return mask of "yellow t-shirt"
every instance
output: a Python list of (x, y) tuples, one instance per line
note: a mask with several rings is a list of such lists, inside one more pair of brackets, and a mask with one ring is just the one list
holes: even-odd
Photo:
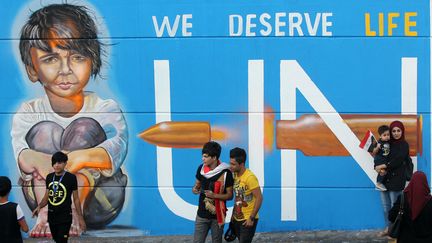
[[(256, 177), (249, 169), (247, 169), (239, 178), (236, 173), (234, 176), (234, 194), (235, 198), (234, 205), (233, 216), (235, 220), (240, 221), (247, 220), (245, 219), (249, 218), (253, 210), (256, 198), (253, 196), (252, 191), (260, 186)], [(258, 214), (254, 217), (258, 219)]]

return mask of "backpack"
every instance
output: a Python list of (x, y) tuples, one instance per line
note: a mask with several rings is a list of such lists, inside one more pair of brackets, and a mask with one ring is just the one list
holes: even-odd
[(408, 154), (406, 159), (404, 163), (405, 163), (405, 170), (406, 180), (409, 181), (411, 180), (413, 173), (414, 166), (411, 158)]

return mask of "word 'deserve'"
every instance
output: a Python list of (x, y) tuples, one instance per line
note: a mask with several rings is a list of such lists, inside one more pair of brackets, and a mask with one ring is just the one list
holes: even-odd
[(311, 14), (307, 13), (291, 12), (277, 12), (273, 14), (263, 13), (259, 15), (255, 14), (249, 14), (243, 15), (235, 14), (229, 15), (229, 36), (306, 36), (333, 36), (330, 27), (334, 25), (330, 19), (334, 14), (328, 12)]

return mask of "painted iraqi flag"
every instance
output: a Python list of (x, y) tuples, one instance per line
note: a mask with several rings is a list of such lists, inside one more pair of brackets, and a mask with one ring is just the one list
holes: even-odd
[(370, 130), (368, 130), (363, 139), (362, 139), (360, 144), (359, 147), (368, 151), (368, 152), (372, 152), (373, 150), (377, 145), (377, 141), (376, 139)]

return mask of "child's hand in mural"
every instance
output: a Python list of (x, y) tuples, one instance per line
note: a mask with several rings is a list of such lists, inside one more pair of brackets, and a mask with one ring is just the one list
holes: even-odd
[(112, 169), (111, 160), (108, 154), (105, 149), (98, 147), (95, 148), (83, 149), (73, 151), (67, 154), (69, 159), (66, 168), (70, 173), (75, 173), (84, 168), (94, 168), (103, 170), (106, 169)]
[(49, 165), (49, 161), (45, 162), (47, 163), (41, 163), (35, 166), (36, 171), (33, 173), (33, 177), (38, 179), (39, 180), (45, 180), (46, 176), (50, 173), (53, 172), (53, 169), (51, 165)]
[(76, 236), (80, 236), (82, 233), (86, 231), (86, 225), (83, 217), (78, 216), (77, 212), (76, 211), (75, 204), (72, 204), (72, 216), (73, 218), (70, 230), (70, 235), (76, 237)]
[(51, 155), (40, 152), (30, 149), (24, 149), (19, 155), (18, 161), (19, 167), (25, 174), (33, 175), (33, 178), (37, 178), (39, 180), (43, 179), (52, 171), (51, 160)]

